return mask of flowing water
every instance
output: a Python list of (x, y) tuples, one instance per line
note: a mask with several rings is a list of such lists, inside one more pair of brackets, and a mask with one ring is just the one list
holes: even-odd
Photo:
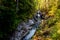
[(31, 19), (27, 19), (29, 20), (27, 22), (23, 22), (19, 25), (18, 26), (16, 29), (16, 31), (15, 31), (10, 39), (11, 40), (23, 40), (21, 39), (26, 40), (30, 40), (33, 35), (35, 34), (36, 30), (41, 22), (40, 18), (41, 20), (40, 15), (41, 14), (38, 14), (34, 15), (35, 16)]

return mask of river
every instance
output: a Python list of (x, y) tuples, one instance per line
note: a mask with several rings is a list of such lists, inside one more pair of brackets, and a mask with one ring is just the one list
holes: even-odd
[(17, 26), (19, 27), (16, 28), (16, 30), (11, 37), (10, 40), (30, 40), (33, 35), (35, 34), (36, 30), (39, 26), (41, 22), (41, 18), (40, 15), (41, 17), (40, 12), (39, 10), (34, 16), (32, 19), (28, 19), (28, 21), (27, 22), (23, 22)]

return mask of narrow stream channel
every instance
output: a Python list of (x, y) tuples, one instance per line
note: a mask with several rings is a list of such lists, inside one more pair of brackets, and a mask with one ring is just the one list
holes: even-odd
[(35, 14), (37, 15), (33, 15), (35, 16), (31, 19), (30, 19), (26, 22), (22, 22), (16, 29), (16, 31), (15, 31), (10, 39), (11, 40), (30, 40), (33, 35), (35, 34), (36, 30), (40, 24), (41, 22), (41, 14), (40, 16), (41, 12), (39, 11)]

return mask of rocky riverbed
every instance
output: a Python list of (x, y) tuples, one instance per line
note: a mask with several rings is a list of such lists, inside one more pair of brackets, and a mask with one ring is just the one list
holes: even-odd
[(28, 40), (33, 36), (36, 31), (36, 30), (38, 27), (41, 21), (41, 19), (40, 15), (41, 17), (40, 12), (39, 10), (36, 14), (37, 15), (33, 15), (35, 16), (31, 19), (27, 19), (29, 20), (27, 22), (23, 22), (19, 24), (15, 31), (10, 39), (11, 40), (22, 40), (23, 37), (23, 40)]

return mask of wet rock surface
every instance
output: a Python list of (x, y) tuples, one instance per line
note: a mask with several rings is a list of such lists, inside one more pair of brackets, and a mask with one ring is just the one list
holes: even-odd
[[(25, 23), (25, 22), (22, 22), (20, 25), (18, 25), (18, 27), (16, 28), (16, 31), (13, 33), (12, 37), (10, 38), (10, 40), (21, 40), (23, 38), (23, 40), (29, 40), (34, 34), (36, 32), (36, 28), (38, 28), (39, 25), (41, 21), (41, 17), (40, 16), (42, 16), (40, 15), (40, 11), (38, 11), (36, 15), (34, 15), (34, 17), (32, 19), (28, 19), (28, 21)], [(23, 37), (24, 37), (24, 38)]]

